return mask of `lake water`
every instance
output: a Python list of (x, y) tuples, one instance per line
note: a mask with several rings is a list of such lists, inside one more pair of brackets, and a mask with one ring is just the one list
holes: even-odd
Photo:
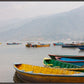
[(15, 72), (13, 65), (15, 63), (23, 63), (35, 65), (39, 66), (43, 66), (43, 62), (42, 64), (44, 58), (46, 57), (46, 58), (48, 57), (49, 58), (48, 54), (61, 54), (59, 55), (63, 54), (66, 55), (64, 54), (69, 55), (84, 55), (84, 51), (81, 51), (77, 48), (63, 48), (60, 46), (53, 46), (52, 42), (50, 47), (33, 48), (28, 48), (25, 46), (25, 42), (20, 45), (6, 45), (6, 43), (2, 43), (0, 46), (0, 82), (14, 82), (13, 79)]

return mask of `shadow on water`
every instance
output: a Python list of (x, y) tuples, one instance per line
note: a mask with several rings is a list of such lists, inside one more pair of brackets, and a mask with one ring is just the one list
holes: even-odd
[(28, 81), (27, 82), (22, 79), (18, 78), (18, 76), (16, 72), (15, 73), (13, 77), (14, 84), (15, 83), (30, 83), (32, 82)]

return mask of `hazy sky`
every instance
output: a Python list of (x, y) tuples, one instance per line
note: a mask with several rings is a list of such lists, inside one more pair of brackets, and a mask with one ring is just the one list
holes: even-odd
[(11, 2), (7, 1), (9, 2), (0, 2), (0, 20), (5, 20), (15, 18), (29, 18), (38, 16), (47, 15), (54, 14), (67, 11), (71, 10), (75, 8), (77, 8), (83, 5), (84, 5), (84, 2), (80, 1), (79, 2), (75, 1), (76, 2), (73, 1), (71, 2), (67, 1), (69, 2), (63, 1), (64, 2), (60, 1), (60, 2), (57, 1), (53, 2), (55, 1), (51, 2), (53, 1), (48, 2), (50, 1), (43, 2), (39, 1), (41, 2), (36, 1), (34, 2), (35, 1), (29, 2), (31, 1), (23, 2)]

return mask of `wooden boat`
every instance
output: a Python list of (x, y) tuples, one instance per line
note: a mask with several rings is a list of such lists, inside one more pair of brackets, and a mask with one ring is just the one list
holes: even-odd
[(34, 44), (32, 45), (31, 43), (27, 43), (26, 46), (27, 47), (36, 47), (38, 46)]
[(56, 60), (56, 57), (63, 57), (70, 58), (79, 59), (83, 59), (84, 61), (84, 56), (71, 55), (57, 55), (49, 54), (48, 56), (51, 58)]
[(14, 43), (7, 43), (7, 45), (18, 45), (22, 43), (18, 43), (12, 42)]
[(80, 50), (84, 50), (84, 47), (79, 47)]
[(33, 45), (28, 43), (27, 45), (26, 43), (26, 47), (49, 47), (51, 45), (49, 44), (40, 44), (36, 45), (38, 44), (33, 44)]
[(63, 62), (56, 60), (55, 60), (48, 58), (44, 58), (43, 63), (44, 66), (48, 67), (59, 68), (63, 68), (67, 70), (79, 71), (84, 72), (84, 68), (81, 68), (81, 66), (76, 65), (69, 63)]
[(84, 47), (84, 45), (80, 44), (63, 44), (62, 47), (65, 48), (73, 48)]
[(84, 66), (84, 59), (80, 59), (72, 58), (60, 57), (56, 57), (55, 56), (56, 60), (63, 62), (70, 63), (80, 66)]
[(37, 45), (37, 47), (49, 47), (51, 45), (49, 44), (41, 44)]
[(79, 46), (72, 44), (71, 44), (63, 44), (62, 47), (65, 48), (75, 48)]
[(56, 42), (58, 43), (53, 43), (54, 46), (59, 45), (63, 45), (65, 43), (61, 42)]
[(26, 84), (28, 80), (29, 81), (36, 83), (34, 82), (39, 83), (84, 83), (84, 79), (83, 81), (84, 77), (84, 73), (73, 71), (66, 70), (57, 68), (43, 67), (31, 65), (25, 64), (14, 64), (14, 67), (16, 71), (18, 78), (19, 78), (23, 80), (25, 80)]

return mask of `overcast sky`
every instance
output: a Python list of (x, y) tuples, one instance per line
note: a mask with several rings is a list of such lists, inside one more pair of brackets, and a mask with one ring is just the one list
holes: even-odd
[(80, 1), (81, 2), (74, 1), (76, 2), (73, 1), (71, 2), (67, 1), (69, 2), (63, 1), (64, 2), (59, 1), (61, 2), (56, 1), (54, 2), (55, 1), (51, 2), (53, 1), (48, 2), (50, 1), (43, 2), (39, 1), (41, 2), (36, 1), (34, 2), (35, 1), (29, 2), (31, 1), (23, 2), (11, 2), (7, 1), (9, 2), (0, 2), (0, 20), (4, 20), (16, 18), (28, 18), (40, 16), (44, 15), (42, 16), (47, 15), (54, 14), (62, 12), (69, 11), (75, 8), (77, 8), (84, 5), (84, 2)]

